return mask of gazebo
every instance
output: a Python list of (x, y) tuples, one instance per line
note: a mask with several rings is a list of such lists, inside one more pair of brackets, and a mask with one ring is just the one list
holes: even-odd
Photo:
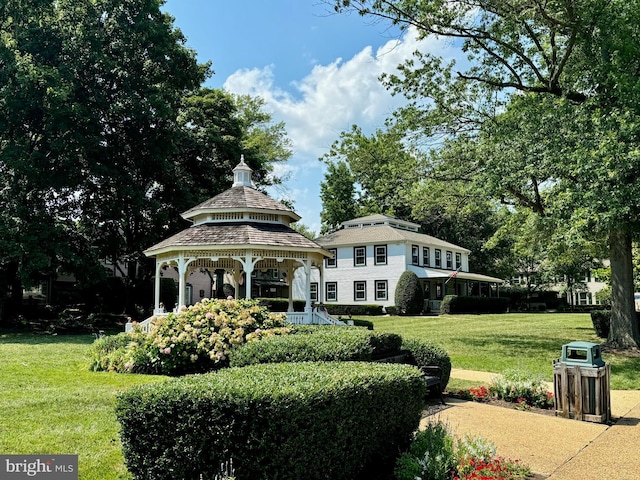
[[(313, 310), (310, 302), (311, 292), (311, 267), (317, 267), (322, 274), (324, 258), (333, 256), (318, 244), (292, 229), (290, 224), (302, 218), (289, 208), (255, 189), (251, 180), (252, 169), (245, 163), (243, 155), (239, 164), (233, 169), (234, 183), (230, 189), (182, 213), (183, 218), (192, 222), (190, 227), (166, 239), (146, 250), (145, 255), (156, 258), (154, 315), (163, 315), (165, 310), (160, 307), (160, 281), (162, 269), (168, 267), (178, 269), (178, 306), (184, 306), (187, 278), (191, 272), (207, 270), (221, 276), (225, 273), (231, 274), (236, 285), (236, 299), (240, 293), (240, 284), (245, 283), (246, 298), (251, 298), (252, 271), (256, 270), (277, 269), (285, 272), (289, 283), (289, 302), (287, 320), (293, 323), (337, 323), (337, 321), (324, 313)], [(304, 312), (293, 312), (293, 285), (294, 271), (303, 267), (306, 278), (306, 300)], [(150, 319), (141, 323), (144, 329)]]

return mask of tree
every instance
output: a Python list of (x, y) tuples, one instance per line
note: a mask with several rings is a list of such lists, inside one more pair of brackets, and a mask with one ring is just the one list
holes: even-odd
[[(531, 2), (524, 0), (465, 2), (390, 0), (359, 1), (337, 0), (334, 4), (337, 10), (354, 9), (362, 14), (383, 17), (405, 28), (415, 27), (422, 36), (435, 35), (456, 40), (468, 57), (468, 68), (459, 70), (434, 55), (420, 54), (402, 66), (400, 75), (384, 77), (388, 86), (408, 96), (410, 103), (398, 116), (407, 128), (429, 135), (441, 132), (451, 135), (449, 146), (469, 159), (480, 171), (474, 177), (505, 202), (526, 206), (542, 216), (556, 216), (574, 224), (589, 223), (609, 245), (612, 276), (612, 317), (609, 341), (612, 346), (638, 348), (640, 338), (634, 312), (631, 249), (633, 235), (637, 235), (640, 191), (631, 173), (640, 167), (637, 149), (640, 127), (637, 120), (640, 107), (639, 85), (640, 47), (638, 41), (640, 11), (638, 1), (611, 1)], [(477, 154), (493, 152), (486, 162)]]
[(339, 227), (339, 225), (343, 222), (357, 217), (358, 210), (355, 199), (355, 195), (354, 178), (347, 164), (343, 161), (328, 164), (325, 179), (320, 186), (320, 194), (322, 202), (321, 220), (322, 224), (321, 230), (321, 234), (324, 234)]

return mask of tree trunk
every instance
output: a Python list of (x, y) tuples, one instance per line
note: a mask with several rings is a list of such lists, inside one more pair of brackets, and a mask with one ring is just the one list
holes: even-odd
[(631, 236), (622, 230), (612, 229), (609, 239), (610, 252), (611, 274), (612, 305), (610, 331), (607, 344), (612, 347), (625, 349), (640, 347), (640, 335), (636, 315), (634, 301), (632, 251), (632, 245)]

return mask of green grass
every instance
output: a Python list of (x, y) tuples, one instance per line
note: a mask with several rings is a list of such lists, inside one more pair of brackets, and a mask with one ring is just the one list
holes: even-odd
[[(553, 381), (552, 362), (560, 357), (562, 345), (574, 341), (588, 341), (596, 343), (604, 343), (595, 334), (589, 314), (535, 314), (464, 315), (452, 315), (437, 317), (368, 317), (374, 324), (374, 329), (396, 333), (408, 338), (413, 337), (429, 340), (443, 347), (450, 355), (453, 367), (498, 373), (514, 368), (541, 374), (549, 381)], [(603, 359), (611, 364), (612, 372), (611, 389), (640, 389), (640, 358), (621, 355), (603, 354)]]
[[(94, 338), (89, 335), (67, 335), (53, 336), (0, 331), (0, 412), (0, 452), (7, 454), (79, 454), (79, 479), (84, 480), (105, 480), (130, 478), (124, 464), (114, 410), (116, 393), (138, 384), (165, 381), (165, 377), (87, 371), (87, 350)], [(504, 314), (500, 315), (471, 315), (432, 317), (370, 317), (377, 330), (397, 333), (403, 336), (427, 339), (445, 348), (450, 355), (454, 367), (500, 373), (512, 367), (543, 374), (548, 380), (552, 381), (552, 361), (560, 356), (562, 345), (575, 340), (602, 342), (595, 336), (589, 316), (585, 314)], [(640, 358), (605, 354), (604, 359), (612, 364), (612, 389), (640, 389)], [(478, 383), (452, 379), (449, 390), (468, 388)]]
[(79, 479), (102, 480), (129, 478), (124, 463), (114, 410), (116, 393), (137, 384), (162, 381), (165, 377), (88, 372), (86, 351), (94, 338), (88, 335), (73, 335), (56, 336), (16, 333), (4, 333), (0, 331), (0, 384), (2, 391), (0, 398), (0, 452), (7, 454), (79, 454)]

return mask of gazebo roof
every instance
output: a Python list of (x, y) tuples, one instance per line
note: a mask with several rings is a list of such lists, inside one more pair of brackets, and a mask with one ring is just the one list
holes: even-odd
[(227, 190), (184, 212), (181, 216), (186, 219), (192, 219), (199, 215), (208, 213), (231, 212), (264, 212), (275, 213), (290, 217), (292, 221), (298, 221), (301, 217), (281, 203), (276, 201), (259, 191), (247, 186), (235, 186)]
[(323, 247), (285, 225), (277, 223), (247, 222), (240, 223), (225, 223), (203, 224), (190, 227), (168, 238), (148, 249), (144, 253), (148, 256), (157, 255), (169, 251), (185, 248), (203, 250), (235, 247), (244, 248), (250, 246), (271, 247), (275, 249), (302, 250), (314, 250), (320, 252), (325, 252)]

